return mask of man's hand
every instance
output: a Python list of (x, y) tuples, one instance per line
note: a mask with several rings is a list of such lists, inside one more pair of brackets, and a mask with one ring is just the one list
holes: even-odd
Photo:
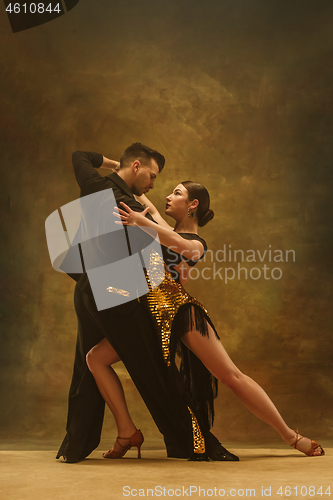
[(103, 156), (103, 162), (100, 168), (110, 169), (116, 172), (119, 170), (120, 166), (120, 162), (113, 160), (107, 158)]

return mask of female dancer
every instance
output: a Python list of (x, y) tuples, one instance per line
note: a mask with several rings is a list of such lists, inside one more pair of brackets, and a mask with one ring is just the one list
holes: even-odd
[[(202, 185), (187, 181), (178, 185), (166, 199), (166, 208), (165, 213), (175, 219), (176, 223), (174, 229), (167, 223), (144, 195), (139, 200), (150, 205), (142, 212), (134, 212), (126, 205), (115, 214), (120, 218), (123, 225), (138, 225), (147, 230), (151, 228), (157, 231), (161, 244), (166, 247), (164, 258), (167, 263), (166, 276), (161, 285), (150, 292), (145, 299), (159, 332), (164, 356), (168, 365), (173, 364), (178, 340), (182, 341), (184, 370), (192, 400), (196, 402), (198, 408), (208, 403), (212, 414), (212, 389), (210, 378), (203, 388), (201, 383), (204, 373), (200, 363), (193, 361), (198, 358), (211, 374), (232, 390), (252, 413), (275, 429), (286, 443), (309, 456), (319, 456), (324, 454), (323, 448), (316, 442), (302, 436), (287, 426), (273, 403), (263, 389), (252, 379), (240, 371), (231, 360), (224, 348), (204, 307), (197, 301), (186, 293), (181, 283), (187, 280), (189, 268), (202, 258), (207, 247), (204, 241), (198, 235), (198, 226), (202, 227), (213, 218), (214, 214), (209, 208), (209, 194)], [(120, 381), (110, 365), (119, 360), (118, 355), (105, 338), (88, 353), (87, 362), (103, 397), (114, 415), (118, 429), (118, 437), (113, 449), (102, 456), (106, 458), (121, 458), (131, 446), (137, 446), (139, 454), (143, 438), (141, 432), (136, 429), (129, 415)], [(144, 215), (149, 211), (157, 224), (147, 219)], [(210, 395), (206, 396), (201, 393), (210, 390)]]

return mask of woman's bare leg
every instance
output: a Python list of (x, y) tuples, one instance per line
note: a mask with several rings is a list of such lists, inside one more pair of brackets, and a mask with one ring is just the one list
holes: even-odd
[[(136, 430), (136, 428), (129, 414), (122, 385), (116, 373), (111, 365), (121, 360), (118, 355), (107, 339), (103, 339), (87, 353), (87, 364), (91, 372), (94, 377), (99, 390), (101, 394), (114, 416), (118, 431), (118, 436), (125, 438), (132, 436)], [(128, 439), (116, 441), (113, 449), (118, 452), (121, 448), (120, 444), (124, 446), (128, 443)]]
[[(209, 336), (202, 336), (198, 331), (193, 330), (185, 334), (182, 338), (183, 343), (196, 355), (213, 375), (232, 390), (252, 413), (275, 429), (286, 443), (293, 444), (296, 439), (296, 432), (287, 426), (274, 404), (264, 390), (252, 379), (240, 371), (232, 361), (221, 343), (217, 338), (212, 328), (208, 325)], [(305, 453), (311, 448), (311, 440), (304, 438), (298, 442), (297, 449)]]

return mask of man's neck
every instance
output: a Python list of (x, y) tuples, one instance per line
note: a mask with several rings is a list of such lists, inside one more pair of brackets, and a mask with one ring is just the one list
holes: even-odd
[(131, 171), (128, 169), (127, 169), (124, 168), (117, 171), (117, 175), (122, 178), (122, 179), (128, 186), (131, 191), (132, 191), (132, 180)]

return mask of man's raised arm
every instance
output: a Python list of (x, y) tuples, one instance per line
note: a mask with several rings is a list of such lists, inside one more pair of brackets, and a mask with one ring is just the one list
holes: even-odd
[(119, 162), (106, 158), (100, 153), (76, 151), (72, 156), (72, 160), (75, 176), (83, 195), (89, 194), (96, 191), (96, 184), (101, 184), (98, 190), (103, 189), (102, 185), (106, 183), (105, 179), (100, 175), (96, 169), (101, 168), (110, 169), (114, 171), (119, 168)]
[(91, 183), (99, 182), (102, 178), (96, 169), (102, 166), (103, 161), (103, 157), (100, 153), (89, 152), (75, 151), (72, 156), (72, 160), (75, 176), (81, 190), (84, 190)]

